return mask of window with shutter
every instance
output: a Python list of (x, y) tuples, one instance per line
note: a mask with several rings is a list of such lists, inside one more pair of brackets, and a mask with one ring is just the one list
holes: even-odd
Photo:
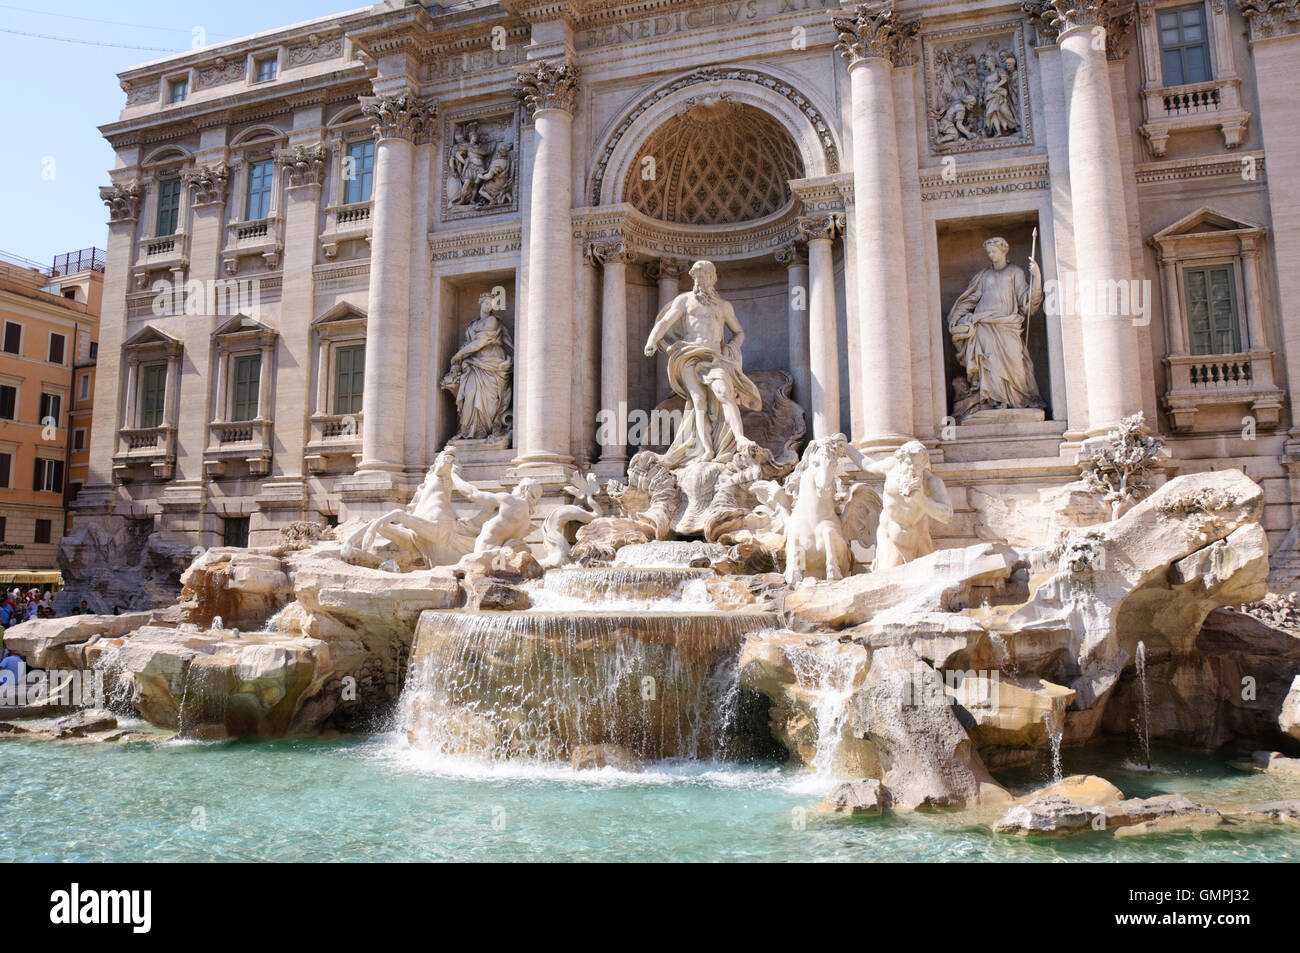
[(338, 415), (352, 415), (361, 413), (364, 379), (365, 346), (340, 347), (336, 352), (336, 373), (334, 407), (334, 413)]
[(142, 370), (140, 414), (139, 426), (143, 428), (154, 428), (162, 425), (166, 387), (167, 365), (163, 364), (146, 365)]
[(1224, 265), (1185, 269), (1184, 274), (1188, 327), (1192, 354), (1200, 355), (1240, 353), (1241, 347), (1235, 279), (1233, 265)]
[(232, 393), (232, 404), (231, 421), (253, 420), (258, 418), (261, 363), (261, 355), (244, 355), (234, 359), (234, 377)]

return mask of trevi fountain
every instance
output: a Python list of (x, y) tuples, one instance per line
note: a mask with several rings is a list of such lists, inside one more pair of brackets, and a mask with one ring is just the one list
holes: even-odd
[[(27, 621), (4, 633), (22, 692), (0, 711), (9, 816), (23, 819), (0, 843), (3, 860), (1211, 860), (1300, 860), (1300, 436), (1294, 428), (1296, 231), (1295, 0), (808, 3), (692, 0), (383, 2), (149, 63), (120, 74), (127, 105), (102, 131), (115, 152), (90, 469), (59, 551), (69, 608), (86, 598), (93, 613)], [(155, 283), (219, 277), (256, 287), (263, 301), (234, 315), (158, 313)]]
[[(491, 812), (519, 815), (502, 852), (558, 858), (733, 859), (835, 857), (1035, 859), (1039, 856), (1240, 859), (1300, 857), (1300, 762), (1274, 749), (1300, 740), (1300, 655), (1293, 602), (1271, 596), (1260, 488), (1237, 469), (1162, 479), (1166, 453), (1135, 416), (1095, 445), (1078, 481), (1046, 494), (1022, 518), (1039, 541), (937, 548), (930, 530), (954, 515), (920, 441), (868, 457), (841, 433), (805, 440), (804, 412), (780, 388), (760, 388), (741, 365), (741, 316), (716, 289), (714, 264), (700, 260), (689, 270), (695, 284), (662, 309), (644, 348), (663, 351), (681, 422), (663, 452), (639, 451), (623, 482), (576, 475), (534, 533), (541, 490), (528, 478), (506, 492), (483, 491), (460, 475), (456, 440), (443, 449), (408, 505), (356, 524), (295, 526), (277, 546), (204, 550), (186, 568), (179, 603), (153, 611), (26, 622), (6, 635), (46, 693), (3, 727), (34, 766), (90, 758), (120, 784), (146, 784), (144, 772), (179, 772), (189, 800), (218, 815), (235, 806), (224, 786), (236, 769), (258, 793), (239, 794), (240, 814), (277, 813), (282, 785), (323, 810), (334, 803), (374, 836), (361, 850), (364, 859), (493, 856)], [(1005, 242), (987, 241), (993, 268), (976, 274), (949, 319), (968, 354), (970, 407), (1022, 407), (1035, 399), (1016, 315), (1036, 305), (1038, 282), (1005, 261)], [(456, 393), (463, 434), (480, 439), (498, 426), (512, 363), (487, 299), (445, 381)], [(276, 844), (223, 836), (217, 857), (318, 858), (282, 828)], [(412, 837), (377, 834), (391, 807), (420, 802), (441, 818)], [(55, 679), (63, 671), (97, 672), (100, 707), (65, 713), (66, 690)], [(112, 819), (75, 852), (85, 859), (111, 855)], [(177, 860), (213, 849), (172, 841), (135, 855)], [(693, 817), (691, 834), (673, 835), (681, 811)], [(49, 802), (36, 827), (61, 823)], [(313, 811), (300, 808), (287, 822), (309, 824)], [(648, 818), (638, 798), (656, 794)]]

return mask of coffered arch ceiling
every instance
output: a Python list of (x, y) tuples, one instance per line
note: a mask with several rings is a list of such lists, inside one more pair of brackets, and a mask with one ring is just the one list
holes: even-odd
[(787, 207), (792, 199), (789, 180), (805, 176), (800, 150), (784, 126), (775, 117), (754, 106), (730, 101), (726, 94), (688, 100), (685, 109), (663, 122), (644, 142), (624, 182), (624, 200), (648, 217), (669, 223), (704, 226), (730, 224), (763, 218)]

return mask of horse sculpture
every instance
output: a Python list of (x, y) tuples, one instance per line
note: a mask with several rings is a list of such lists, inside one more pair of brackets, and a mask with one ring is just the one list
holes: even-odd
[(348, 562), (360, 562), (368, 554), (372, 554), (377, 540), (381, 538), (392, 541), (404, 550), (422, 557), (430, 568), (455, 563), (474, 548), (475, 526), (458, 518), (452, 503), (454, 466), (456, 462), (455, 448), (449, 447), (439, 453), (407, 507), (393, 510), (361, 527), (344, 542), (341, 555)]
[(788, 585), (797, 585), (805, 576), (835, 580), (842, 579), (852, 571), (852, 540), (874, 537), (882, 508), (880, 497), (867, 485), (858, 483), (845, 491), (840, 481), (846, 457), (861, 457), (841, 433), (810, 441), (799, 463), (781, 486), (769, 480), (754, 485), (755, 493), (765, 504), (781, 515), (785, 538), (785, 574)]

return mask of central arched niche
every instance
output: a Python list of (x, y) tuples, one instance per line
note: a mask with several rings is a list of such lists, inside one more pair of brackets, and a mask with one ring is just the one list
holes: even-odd
[(754, 106), (732, 101), (725, 94), (688, 99), (686, 108), (662, 123), (644, 142), (624, 181), (624, 200), (646, 216), (663, 222), (697, 226), (725, 225), (760, 219), (786, 208), (792, 200), (789, 180), (804, 177), (804, 165), (797, 145), (778, 119)]

